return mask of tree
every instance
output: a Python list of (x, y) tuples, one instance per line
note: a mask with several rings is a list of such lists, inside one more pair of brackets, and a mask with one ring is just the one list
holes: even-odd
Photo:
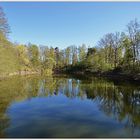
[(86, 56), (86, 45), (84, 44), (83, 43), (81, 47), (80, 45), (78, 49), (79, 53), (79, 60), (80, 62), (84, 60), (85, 60)]
[(58, 66), (63, 67), (65, 64), (65, 50), (61, 50), (60, 52), (59, 50), (59, 57)]
[(16, 46), (17, 52), (17, 57), (19, 61), (19, 72), (22, 72), (20, 71), (25, 70), (26, 71), (28, 69), (30, 61), (29, 63), (29, 60), (27, 52), (27, 48), (23, 45), (18, 45)]
[(122, 45), (121, 43), (122, 47), (122, 49), (123, 53), (122, 51), (123, 55), (123, 63), (124, 67), (128, 66), (127, 69), (129, 69), (130, 68), (132, 63), (133, 63), (133, 51), (131, 45), (132, 47), (131, 42), (131, 40), (126, 36), (125, 35), (122, 41)]
[(96, 48), (88, 48), (88, 50), (86, 58), (87, 58), (92, 55), (92, 57), (95, 53), (96, 52)]
[(115, 69), (118, 65), (119, 61), (119, 55), (118, 51), (121, 45), (121, 34), (119, 32), (115, 32), (117, 33), (113, 34), (113, 38), (111, 39), (113, 39), (113, 43), (114, 55), (114, 67)]
[(72, 50), (72, 65), (76, 65), (76, 64), (78, 61), (77, 50), (77, 46), (73, 45), (71, 46)]
[(107, 33), (109, 34), (104, 35), (102, 39), (99, 41), (99, 45), (98, 46), (102, 48), (104, 48), (105, 52), (104, 50), (105, 56), (105, 63), (109, 64), (112, 68), (113, 64), (113, 42), (112, 38), (113, 34), (111, 33)]
[(33, 44), (29, 44), (28, 47), (28, 53), (31, 64), (31, 65), (36, 71), (40, 66), (40, 60), (39, 57), (40, 59), (39, 54), (39, 50), (37, 46)]
[(52, 70), (53, 70), (55, 64), (56, 64), (53, 58), (46, 58), (44, 62), (42, 64), (42, 74), (47, 74), (48, 75), (52, 74)]
[(50, 50), (48, 46), (46, 46), (43, 51), (43, 61), (44, 61), (48, 58), (50, 57)]
[(10, 28), (6, 18), (5, 16), (5, 12), (4, 14), (2, 7), (0, 7), (0, 32), (4, 34), (5, 36), (10, 32)]
[(58, 65), (59, 59), (59, 48), (57, 46), (55, 49), (55, 57), (56, 65)]
[(42, 51), (43, 58), (41, 64), (41, 70), (42, 74), (47, 74), (48, 75), (52, 74), (52, 72), (56, 64), (56, 56), (55, 49), (52, 47), (50, 48), (46, 46), (46, 47), (43, 48)]
[(127, 28), (128, 36), (131, 42), (133, 54), (133, 65), (134, 67), (134, 63), (137, 61), (138, 61), (139, 56), (140, 44), (140, 25), (137, 20), (137, 19), (130, 21), (128, 25), (127, 24)]
[(94, 58), (96, 57), (94, 57), (97, 51), (97, 49), (95, 48), (88, 48), (87, 57), (86, 55), (86, 59), (85, 62), (86, 60), (85, 64), (89, 71), (90, 69), (92, 71), (94, 68)]
[(105, 54), (105, 63), (110, 63), (112, 68), (113, 65), (115, 69), (116, 68), (119, 62), (119, 55), (118, 51), (120, 47), (121, 43), (121, 34), (118, 32), (115, 33), (110, 33), (105, 35), (104, 38), (101, 39), (99, 43), (99, 46), (104, 48), (105, 52), (104, 50)]
[(71, 47), (70, 46), (66, 48), (65, 51), (65, 65), (69, 65), (70, 64), (71, 56)]

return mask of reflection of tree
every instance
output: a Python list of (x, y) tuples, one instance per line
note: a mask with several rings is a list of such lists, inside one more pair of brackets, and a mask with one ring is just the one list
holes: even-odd
[(119, 92), (122, 93), (122, 101), (121, 110), (119, 116), (121, 119), (121, 120), (125, 118), (126, 116), (126, 114), (129, 119), (129, 125), (134, 126), (137, 124), (140, 125), (140, 116), (139, 118), (140, 114), (140, 92), (139, 90), (129, 86), (127, 87), (119, 87)]
[(140, 124), (139, 114), (140, 114), (139, 106), (137, 105), (136, 101), (139, 101), (139, 90), (138, 88), (136, 92), (136, 87), (129, 86), (125, 85), (121, 86), (114, 85), (114, 83), (112, 82), (107, 82), (106, 80), (94, 78), (92, 81), (87, 80), (83, 80), (79, 82), (79, 80), (75, 79), (59, 78), (61, 77), (57, 78), (46, 78), (45, 81), (45, 89), (47, 90), (49, 95), (57, 95), (62, 94), (69, 98), (73, 98), (77, 97), (81, 99), (83, 99), (86, 97), (93, 100), (94, 101), (98, 101), (100, 110), (104, 112), (107, 115), (113, 117), (119, 121), (122, 121), (128, 118), (128, 123), (129, 125), (133, 123), (136, 124)]
[(117, 85), (112, 82), (107, 81), (102, 79), (92, 78), (91, 80), (87, 79), (79, 81), (78, 79), (72, 78), (70, 79), (62, 77), (43, 77), (43, 78), (31, 76), (32, 77), (20, 77), (10, 78), (0, 82), (0, 96), (1, 100), (0, 107), (0, 137), (4, 137), (3, 134), (5, 134), (1, 131), (8, 126), (8, 122), (9, 118), (5, 114), (5, 112), (7, 108), (12, 102), (17, 101), (15, 102), (38, 96), (57, 96), (61, 94), (62, 95), (67, 97), (71, 99), (73, 98), (86, 99), (94, 101), (92, 102), (96, 101), (98, 104), (99, 109), (107, 115), (107, 116), (115, 118), (117, 121), (125, 123), (125, 127), (130, 129), (130, 125), (133, 131), (135, 127), (140, 126), (140, 87), (136, 86), (128, 85), (129, 84), (124, 85), (117, 83)]
[(2, 81), (0, 81), (0, 100), (1, 98), (0, 107), (0, 137), (4, 137), (4, 133), (3, 132), (4, 128), (8, 127), (9, 123), (9, 116), (6, 115), (5, 112), (8, 107), (12, 102), (24, 100), (30, 98), (28, 97), (36, 96), (38, 92), (38, 78), (25, 77), (21, 77), (15, 76), (16, 77), (9, 78)]
[(127, 120), (126, 123), (127, 122), (125, 126), (127, 127), (129, 126), (133, 127), (140, 126), (140, 89), (137, 87), (130, 85), (124, 85), (118, 86), (120, 85), (114, 85), (114, 83), (105, 81), (100, 79), (100, 80), (95, 78), (90, 84), (84, 83), (80, 85), (80, 87), (83, 91), (85, 90), (88, 98), (99, 102), (99, 106), (100, 110), (104, 112), (107, 115), (115, 118), (116, 120), (125, 122), (125, 120)]
[(41, 84), (42, 86), (40, 88), (41, 91), (40, 92), (41, 94), (46, 95), (54, 95), (54, 93), (56, 85), (56, 81), (51, 77), (46, 77), (48, 78), (45, 78), (41, 80)]
[(38, 94), (40, 86), (39, 79), (39, 77), (34, 77), (29, 80), (28, 81), (26, 85), (23, 86), (26, 86), (27, 90), (26, 88), (27, 92), (31, 93), (29, 95), (28, 93), (28, 98), (36, 97)]

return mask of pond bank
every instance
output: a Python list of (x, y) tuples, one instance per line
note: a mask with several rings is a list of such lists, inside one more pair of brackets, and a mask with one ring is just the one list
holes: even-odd
[(78, 77), (89, 77), (96, 76), (94, 77), (106, 78), (112, 80), (129, 81), (134, 82), (140, 82), (140, 73), (134, 74), (117, 73), (113, 72), (103, 72), (105, 73), (97, 72), (80, 72), (66, 73), (68, 72), (62, 74), (73, 75), (74, 75)]
[(114, 79), (122, 80), (126, 80), (139, 82), (140, 80), (140, 73), (132, 74), (123, 73), (111, 72), (108, 72), (99, 74), (101, 76), (113, 79), (116, 80)]
[(20, 76), (29, 75), (40, 74), (40, 72), (34, 71), (19, 71), (21, 72), (16, 72), (5, 74), (1, 74), (0, 76), (0, 80), (2, 80), (9, 77), (19, 75)]
[[(140, 82), (140, 73), (134, 74), (117, 73), (113, 72), (102, 72), (104, 73), (98, 72), (74, 72), (70, 73), (66, 72), (60, 72), (60, 71), (56, 73), (55, 72), (51, 75), (57, 76), (62, 75), (75, 75), (73, 76), (84, 78), (91, 77), (96, 76), (94, 77), (106, 78), (112, 80), (128, 81), (135, 82)], [(15, 72), (7, 74), (0, 75), (0, 80), (2, 80), (9, 77), (18, 75), (20, 76), (33, 75), (37, 74), (38, 75), (42, 74), (38, 71), (23, 71), (19, 72)]]

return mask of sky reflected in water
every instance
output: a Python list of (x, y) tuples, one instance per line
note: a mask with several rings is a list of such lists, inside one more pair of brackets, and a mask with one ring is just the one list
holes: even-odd
[(46, 137), (53, 138), (57, 137), (59, 138), (66, 137), (64, 138), (73, 137), (81, 137), (85, 138), (90, 137), (140, 137), (140, 86), (127, 83), (120, 83), (97, 78), (84, 79), (80, 79), (68, 77), (51, 77), (41, 78), (33, 76), (31, 77), (16, 77), (10, 78), (0, 82), (0, 96), (1, 100), (0, 105), (0, 137), (20, 138), (21, 137)]

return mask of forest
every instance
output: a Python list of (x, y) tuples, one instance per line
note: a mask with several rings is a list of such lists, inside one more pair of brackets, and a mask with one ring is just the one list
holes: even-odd
[(88, 46), (84, 43), (78, 46), (74, 45), (66, 46), (65, 49), (61, 49), (57, 46), (37, 45), (32, 43), (24, 44), (14, 43), (8, 40), (8, 36), (11, 31), (5, 14), (1, 6), (0, 8), (0, 76), (3, 76), (21, 74), (36, 73), (45, 75), (49, 75), (57, 73), (70, 73), (81, 74), (90, 73), (92, 74), (97, 73), (101, 74), (108, 73), (130, 75), (135, 75), (136, 77), (140, 77), (140, 24), (137, 19), (134, 19), (127, 24), (126, 22), (125, 33), (124, 31), (112, 33), (108, 33), (103, 36), (98, 42), (95, 46)]

